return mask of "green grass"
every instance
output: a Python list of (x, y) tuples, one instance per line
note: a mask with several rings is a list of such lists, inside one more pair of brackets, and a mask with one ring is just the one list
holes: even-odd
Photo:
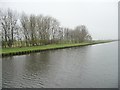
[(25, 47), (17, 48), (19, 47), (15, 48), (2, 48), (1, 52), (0, 53), (1, 54), (7, 54), (21, 52), (26, 52), (31, 51), (31, 52), (36, 50), (40, 50), (40, 51), (44, 50), (57, 49), (71, 47), (79, 46), (92, 45), (93, 44), (106, 43), (111, 41), (95, 41), (90, 43), (86, 42), (80, 43), (71, 44), (73, 43), (65, 44), (53, 44), (41, 46), (35, 46), (29, 47)]
[(62, 47), (60, 48), (65, 47), (73, 46), (84, 45), (88, 43), (81, 43), (79, 44), (54, 44), (41, 46), (35, 46), (29, 47), (15, 48), (4, 48), (2, 49), (2, 53), (8, 53), (17, 52), (28, 51), (39, 50), (43, 50), (57, 48), (58, 48)]

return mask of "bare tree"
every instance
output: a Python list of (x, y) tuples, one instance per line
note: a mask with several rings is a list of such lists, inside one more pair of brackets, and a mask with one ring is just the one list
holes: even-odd
[(51, 18), (51, 23), (50, 21), (51, 30), (50, 28), (51, 32), (51, 39), (55, 40), (55, 37), (56, 39), (59, 31), (59, 23), (55, 18)]
[(36, 45), (37, 44), (36, 41), (36, 19), (35, 15), (30, 15), (29, 20), (29, 26), (30, 32), (29, 30), (31, 38), (31, 42), (32, 46)]
[(64, 39), (64, 28), (60, 27), (59, 28), (58, 36), (59, 42), (62, 42)]
[(38, 34), (37, 32), (38, 36), (37, 34), (38, 42), (41, 46), (43, 38), (44, 37), (43, 34), (44, 36), (43, 31), (44, 33), (43, 28), (43, 17), (44, 16), (40, 15), (36, 17), (36, 27)]
[(33, 14), (27, 15), (23, 12), (20, 16), (20, 17), (17, 16), (19, 15), (15, 12), (9, 9), (7, 11), (5, 10), (0, 9), (0, 30), (2, 30), (0, 34), (2, 34), (1, 39), (2, 37), (2, 47), (9, 47), (28, 46), (43, 45), (53, 43), (64, 43), (62, 42), (71, 43), (78, 43), (86, 41), (92, 41), (92, 38), (88, 31), (86, 26), (84, 25), (77, 26), (73, 29), (60, 27), (60, 24), (58, 20), (50, 16), (46, 16), (40, 15), (37, 16)]
[(29, 28), (29, 19), (27, 15), (23, 12), (20, 19), (21, 24), (23, 31), (24, 38), (25, 40), (26, 46), (29, 46), (30, 35)]
[(14, 33), (16, 29), (15, 30), (16, 27), (18, 18), (17, 17), (17, 13), (14, 13), (12, 10), (8, 9), (5, 13), (5, 10), (2, 14), (1, 21), (2, 30), (5, 40), (6, 43), (7, 41), (7, 45), (10, 47), (12, 47), (14, 39)]
[(80, 43), (81, 42), (82, 42), (86, 40), (89, 34), (90, 37), (90, 35), (87, 30), (86, 26), (82, 25), (80, 26), (78, 26), (75, 28), (77, 40), (78, 38)]

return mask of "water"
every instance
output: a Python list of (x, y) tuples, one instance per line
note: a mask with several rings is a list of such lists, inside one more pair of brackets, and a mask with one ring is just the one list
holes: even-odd
[(0, 55), (0, 90), (2, 89), (2, 60)]
[(118, 86), (118, 42), (112, 42), (110, 43), (100, 44), (88, 46), (72, 48), (56, 50), (40, 52), (41, 53), (34, 53), (26, 55), (16, 56), (3, 58), (3, 62), (2, 60), (3, 66), (3, 80), (2, 87), (5, 88), (117, 88)]

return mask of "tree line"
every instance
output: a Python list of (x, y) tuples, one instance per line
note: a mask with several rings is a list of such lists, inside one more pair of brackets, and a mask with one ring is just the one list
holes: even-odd
[(17, 12), (10, 9), (5, 10), (1, 9), (0, 10), (0, 23), (1, 37), (2, 47), (6, 48), (9, 47), (19, 47), (30, 46), (45, 45), (49, 44), (64, 43), (78, 43), (87, 41), (87, 42), (92, 40), (92, 38), (88, 31), (86, 26), (84, 25), (80, 25), (75, 27), (74, 29), (66, 28), (60, 26), (60, 22), (57, 19), (50, 16), (36, 15), (32, 14), (28, 15), (27, 14), (23, 12), (24, 13), (18, 14)]

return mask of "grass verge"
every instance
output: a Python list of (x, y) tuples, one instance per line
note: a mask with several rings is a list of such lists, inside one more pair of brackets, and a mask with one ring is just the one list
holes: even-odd
[(0, 53), (1, 54), (2, 54), (3, 57), (6, 56), (19, 55), (26, 54), (34, 52), (37, 52), (49, 50), (61, 49), (65, 48), (76, 47), (90, 45), (104, 43), (113, 42), (111, 41), (92, 41), (94, 42), (89, 42), (77, 43), (71, 44), (73, 43), (69, 44), (53, 44), (41, 46), (35, 46), (29, 47), (25, 47), (17, 48), (19, 47), (15, 48), (2, 48), (1, 52)]

